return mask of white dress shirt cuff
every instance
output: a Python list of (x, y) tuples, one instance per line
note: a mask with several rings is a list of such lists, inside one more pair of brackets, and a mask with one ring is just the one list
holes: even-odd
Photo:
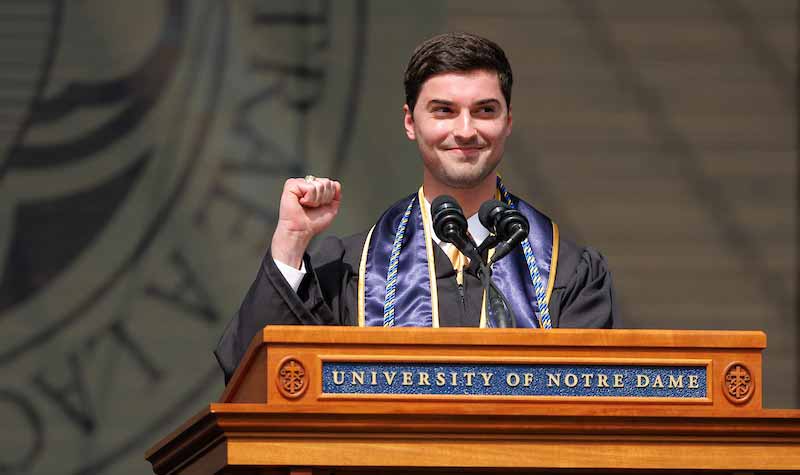
[(296, 292), (306, 274), (306, 270), (304, 261), (301, 262), (301, 267), (299, 270), (278, 260), (273, 258), (274, 261), (279, 270), (292, 289)]

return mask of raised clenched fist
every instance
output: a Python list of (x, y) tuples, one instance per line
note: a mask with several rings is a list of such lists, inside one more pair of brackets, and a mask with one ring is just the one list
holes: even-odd
[(288, 265), (299, 268), (302, 261), (302, 257), (311, 239), (328, 228), (338, 212), (341, 198), (341, 183), (327, 178), (316, 178), (309, 180), (302, 178), (291, 178), (285, 182), (281, 198), (278, 223), (272, 238), (271, 251), (273, 258)]

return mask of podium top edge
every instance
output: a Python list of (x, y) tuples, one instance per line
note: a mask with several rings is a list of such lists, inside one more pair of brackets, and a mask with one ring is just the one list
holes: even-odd
[(407, 344), (426, 345), (483, 346), (505, 346), (537, 347), (546, 346), (622, 347), (679, 348), (741, 348), (766, 349), (766, 334), (762, 331), (679, 330), (579, 329), (555, 329), (551, 330), (523, 329), (430, 328), (370, 328), (327, 326), (299, 326), (267, 326), (262, 331), (262, 342), (273, 344), (342, 344), (375, 345), (402, 345)]

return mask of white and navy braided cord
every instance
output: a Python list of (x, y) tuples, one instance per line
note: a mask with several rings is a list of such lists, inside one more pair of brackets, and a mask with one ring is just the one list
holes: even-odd
[(384, 305), (384, 312), (383, 327), (389, 327), (394, 326), (395, 316), (396, 289), (398, 274), (399, 255), (401, 250), (405, 232), (409, 219), (413, 205), (417, 198), (415, 197), (410, 202), (402, 217), (397, 229), (391, 253), (387, 276), (385, 300)]
[[(546, 289), (539, 271), (531, 245), (527, 237), (522, 242), (523, 250), (533, 286), (535, 291), (537, 307), (539, 311), (540, 321), (543, 329), (551, 329), (552, 325), (546, 300)], [(497, 178), (497, 185), (500, 192), (502, 201), (514, 208), (516, 208), (509, 195), (499, 176)]]

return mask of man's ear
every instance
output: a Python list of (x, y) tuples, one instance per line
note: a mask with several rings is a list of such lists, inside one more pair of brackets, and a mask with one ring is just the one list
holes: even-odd
[(506, 137), (508, 137), (511, 133), (513, 122), (511, 105), (509, 103), (508, 109), (507, 126)]
[(403, 108), (404, 114), (404, 129), (405, 127), (407, 137), (411, 140), (416, 140), (416, 137), (414, 127), (413, 111), (411, 111), (408, 105), (404, 104)]

